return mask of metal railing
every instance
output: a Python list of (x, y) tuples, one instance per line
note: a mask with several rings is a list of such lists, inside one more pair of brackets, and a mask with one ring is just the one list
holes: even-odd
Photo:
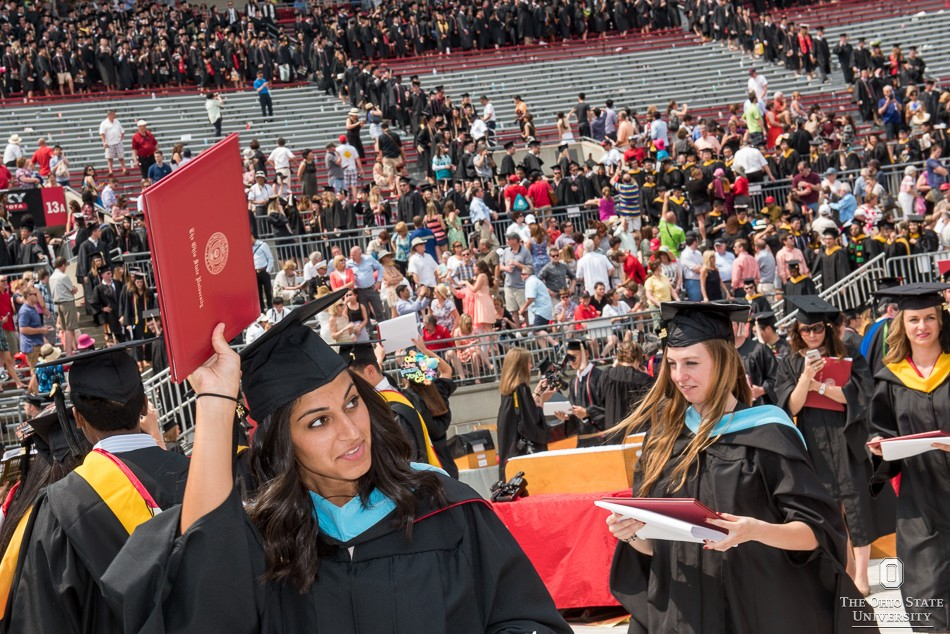
[[(878, 280), (886, 275), (885, 255), (881, 253), (847, 276), (819, 293), (819, 297), (843, 310), (862, 306), (870, 296), (871, 291), (876, 290)], [(776, 329), (787, 326), (796, 317), (798, 310), (792, 310), (776, 322)]]
[(950, 260), (950, 249), (935, 252), (893, 257), (886, 260), (887, 275), (901, 278), (904, 284), (939, 281), (940, 276), (937, 262)]
[(15, 432), (17, 425), (27, 420), (22, 406), (23, 398), (16, 396), (7, 396), (0, 399), (0, 442), (4, 448), (8, 449), (16, 446), (20, 444)]
[(166, 369), (142, 381), (146, 395), (155, 407), (159, 414), (159, 424), (162, 428), (167, 424), (173, 421), (178, 423), (183, 430), (193, 428), (195, 421), (195, 395), (189, 391), (186, 384), (176, 385), (171, 379), (170, 370)]

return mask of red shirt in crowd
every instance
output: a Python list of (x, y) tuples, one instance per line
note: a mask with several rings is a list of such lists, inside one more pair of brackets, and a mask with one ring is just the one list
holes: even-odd
[(749, 180), (744, 176), (738, 176), (732, 187), (732, 192), (734, 197), (745, 196), (749, 196)]
[(547, 207), (552, 205), (550, 194), (551, 189), (547, 181), (541, 179), (531, 184), (528, 189), (528, 193), (535, 207)]
[(431, 332), (428, 326), (422, 329), (422, 335), (427, 347), (433, 351), (453, 348), (455, 345), (453, 341), (443, 341), (441, 340), (452, 339), (452, 334), (445, 327), (440, 324), (436, 324), (434, 330)]
[(132, 138), (132, 148), (136, 155), (141, 158), (147, 158), (153, 156), (157, 148), (157, 141), (154, 136), (149, 130), (144, 133), (136, 132)]
[(53, 149), (46, 145), (38, 147), (31, 159), (32, 163), (39, 166), (39, 172), (41, 176), (46, 177), (50, 174), (50, 161), (53, 154)]
[[(581, 322), (585, 320), (594, 319), (600, 315), (599, 311), (591, 304), (584, 305), (582, 302), (575, 308), (574, 315), (574, 321)], [(579, 323), (575, 325), (575, 329), (580, 330), (584, 329), (584, 324)]]
[(8, 168), (4, 165), (0, 164), (0, 190), (7, 189), (9, 186), (10, 179), (12, 178), (12, 175)]
[(632, 280), (638, 284), (642, 284), (645, 282), (647, 275), (645, 270), (638, 258), (628, 252), (622, 264), (623, 270), (627, 278)]
[(13, 304), (12, 298), (9, 292), (2, 292), (0, 295), (0, 323), (2, 323), (2, 329), (11, 332), (15, 331)]
[(509, 207), (514, 204), (515, 199), (518, 194), (521, 194), (526, 200), (528, 197), (528, 190), (520, 184), (508, 184), (504, 190), (504, 196), (509, 205)]

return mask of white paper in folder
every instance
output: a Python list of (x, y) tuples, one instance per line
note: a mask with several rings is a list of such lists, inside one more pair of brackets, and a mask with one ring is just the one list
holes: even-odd
[(620, 515), (638, 520), (647, 524), (636, 533), (639, 538), (702, 543), (706, 540), (719, 541), (727, 535), (723, 532), (646, 510), (598, 500), (594, 502), (596, 506)]

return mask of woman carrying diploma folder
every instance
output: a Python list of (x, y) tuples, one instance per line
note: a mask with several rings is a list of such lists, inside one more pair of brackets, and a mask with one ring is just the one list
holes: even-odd
[[(530, 562), (486, 502), (469, 488), (432, 467), (409, 462), (410, 450), (385, 399), (305, 324), (318, 310), (340, 300), (340, 291), (297, 309), (237, 355), (229, 347), (220, 324), (213, 333), (214, 356), (188, 378), (197, 395), (197, 419), (193, 453), (183, 502), (138, 528), (103, 579), (126, 632), (320, 633), (324, 634), (513, 633), (566, 634), (570, 631)], [(258, 427), (249, 453), (253, 474), (261, 486), (244, 505), (232, 482), (232, 437), (239, 382)]]
[(650, 427), (634, 473), (634, 496), (696, 498), (724, 518), (708, 521), (728, 533), (721, 541), (701, 543), (638, 539), (636, 534), (645, 524), (613, 514), (606, 519), (610, 531), (619, 540), (611, 571), (611, 591), (631, 614), (630, 632), (729, 634), (828, 633), (851, 626), (859, 609), (842, 607), (842, 597), (858, 599), (859, 593), (845, 571), (846, 539), (841, 513), (815, 473), (802, 438), (786, 414), (775, 406), (750, 407), (752, 393), (733, 341), (732, 320), (745, 321), (749, 306), (682, 302), (662, 303), (661, 315), (666, 331), (665, 349), (655, 385), (634, 412), (621, 424), (627, 434)]
[[(893, 320), (886, 340), (883, 367), (875, 373), (875, 389), (870, 408), (870, 423), (877, 435), (874, 440), (937, 431), (950, 432), (950, 316), (944, 306), (944, 293), (950, 285), (941, 283), (920, 283), (891, 288), (874, 293), (895, 300), (899, 309)], [(888, 485), (887, 478), (900, 472), (896, 538), (897, 557), (903, 562), (904, 580), (900, 588), (907, 612), (922, 620), (913, 623), (915, 630), (945, 632), (950, 630), (950, 446), (934, 443), (933, 450), (881, 465), (875, 479), (875, 488)], [(881, 457), (881, 445), (872, 441), (871, 451)]]
[[(862, 594), (869, 594), (868, 567), (872, 542), (883, 533), (877, 530), (872, 512), (872, 501), (868, 487), (873, 471), (866, 443), (868, 439), (867, 409), (873, 387), (869, 366), (857, 350), (848, 350), (836, 332), (835, 324), (840, 312), (835, 306), (815, 296), (797, 296), (789, 299), (797, 311), (796, 321), (789, 331), (790, 354), (781, 361), (775, 386), (777, 404), (793, 417), (806, 442), (814, 466), (827, 491), (842, 508), (853, 554), (848, 561), (848, 571)], [(834, 380), (831, 364), (849, 368)], [(886, 533), (893, 533), (893, 519), (889, 520)], [(893, 518), (894, 507), (892, 503), (885, 507)]]

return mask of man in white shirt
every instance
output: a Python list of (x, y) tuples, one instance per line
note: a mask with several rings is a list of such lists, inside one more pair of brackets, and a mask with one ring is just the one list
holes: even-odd
[(303, 268), (303, 278), (304, 282), (308, 281), (314, 277), (317, 273), (317, 264), (322, 260), (321, 253), (317, 251), (315, 251), (310, 254), (308, 259)]
[(686, 234), (686, 245), (680, 254), (680, 262), (683, 272), (684, 287), (686, 298), (690, 301), (703, 301), (700, 273), (702, 268), (702, 252), (697, 248), (699, 241), (699, 237), (694, 233), (690, 232)]
[(291, 174), (291, 165), (294, 158), (294, 153), (285, 146), (285, 139), (281, 137), (277, 141), (277, 146), (272, 152), (267, 160), (267, 164), (273, 165), (276, 173), (281, 175), (285, 181), (289, 181)]
[(113, 164), (114, 160), (118, 160), (122, 167), (123, 174), (127, 174), (127, 168), (124, 162), (124, 157), (123, 142), (125, 133), (121, 123), (117, 120), (115, 111), (111, 110), (107, 113), (107, 117), (100, 123), (99, 130), (99, 134), (104, 150), (104, 154), (107, 161), (109, 174), (112, 174), (114, 169)]
[(742, 145), (733, 158), (733, 169), (738, 167), (743, 169), (746, 177), (750, 183), (764, 181), (766, 174), (771, 182), (774, 178), (767, 161), (759, 149), (750, 144), (747, 140), (743, 140)]
[(335, 150), (340, 159), (341, 166), (343, 170), (344, 179), (344, 187), (350, 195), (355, 195), (354, 191), (358, 188), (361, 177), (362, 167), (360, 158), (356, 148), (347, 142), (346, 135), (341, 135)]
[(255, 322), (248, 327), (245, 332), (245, 344), (249, 345), (265, 333), (269, 325), (267, 315), (262, 313)]
[(489, 140), (493, 137), (497, 125), (495, 108), (487, 96), (480, 96), (480, 103), (482, 107), (482, 114), (481, 118), (485, 123), (489, 130), (488, 134)]
[(16, 161), (24, 155), (21, 147), (22, 139), (18, 134), (14, 134), (9, 137), (8, 142), (3, 155), (3, 164), (9, 168), (16, 169)]
[(727, 250), (725, 241), (717, 240), (714, 242), (715, 256), (715, 265), (719, 273), (721, 280), (727, 289), (731, 289), (732, 279), (732, 265), (736, 258), (735, 254)]
[(256, 216), (264, 216), (267, 212), (267, 207), (270, 197), (274, 194), (273, 189), (270, 185), (266, 183), (266, 174), (260, 171), (255, 173), (255, 183), (248, 191), (247, 196), (250, 208)]
[(614, 272), (614, 267), (606, 256), (596, 251), (594, 241), (588, 238), (583, 244), (584, 252), (581, 258), (577, 261), (576, 270), (576, 278), (584, 283), (585, 290), (593, 295), (597, 282), (603, 283), (606, 287), (610, 287), (610, 275)]
[(421, 284), (430, 287), (435, 287), (437, 284), (437, 275), (438, 265), (431, 255), (426, 253), (425, 246), (426, 240), (420, 237), (412, 239), (411, 246), (411, 253), (408, 262), (407, 272), (417, 285)]
[(600, 163), (604, 165), (608, 168), (608, 172), (612, 173), (623, 161), (623, 155), (613, 146), (613, 142), (609, 139), (605, 139), (602, 144), (605, 152), (604, 156), (601, 158)]
[(749, 79), (747, 85), (747, 92), (755, 92), (757, 97), (760, 101), (764, 101), (766, 99), (768, 88), (768, 81), (764, 76), (759, 74), (755, 68), (749, 69)]
[(272, 307), (265, 311), (265, 314), (269, 323), (275, 325), (279, 323), (291, 312), (284, 305), (283, 297), (278, 294), (273, 297), (273, 302)]

